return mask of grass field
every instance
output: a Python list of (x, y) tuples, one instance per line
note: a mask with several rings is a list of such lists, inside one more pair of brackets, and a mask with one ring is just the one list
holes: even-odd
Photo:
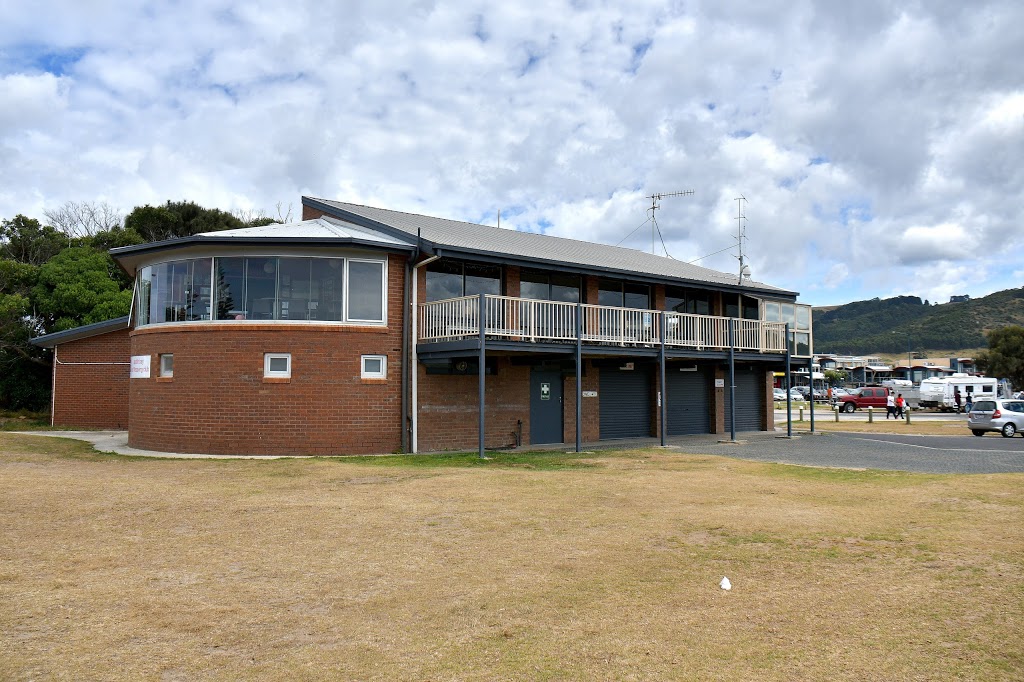
[[(1024, 475), (947, 476), (786, 466), (654, 450), (575, 455), (556, 453), (504, 455), (482, 462), (471, 455), (350, 459), (254, 460), (164, 460), (100, 455), (71, 440), (0, 434), (0, 679), (207, 680), (751, 680), (1020, 680), (1024, 674)], [(723, 575), (733, 581), (731, 592), (718, 588)]]

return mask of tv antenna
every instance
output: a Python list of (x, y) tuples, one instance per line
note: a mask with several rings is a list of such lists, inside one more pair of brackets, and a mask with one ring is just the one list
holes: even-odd
[(746, 237), (745, 231), (746, 223), (746, 217), (743, 211), (743, 206), (747, 201), (742, 194), (734, 200), (737, 201), (737, 237), (739, 268), (739, 276), (738, 283), (742, 284), (745, 279), (750, 279), (751, 275), (750, 268), (745, 262), (743, 250), (743, 244)]
[(652, 224), (652, 256), (656, 251), (656, 244), (655, 237), (659, 237), (666, 256), (669, 256), (660, 228), (657, 223), (655, 215), (656, 210), (660, 207), (659, 202), (664, 198), (678, 196), (694, 195), (694, 190), (685, 190), (669, 193), (656, 193), (646, 197), (652, 200), (650, 210), (650, 220)]

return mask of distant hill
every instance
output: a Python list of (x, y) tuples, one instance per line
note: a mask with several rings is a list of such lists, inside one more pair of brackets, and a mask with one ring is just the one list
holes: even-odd
[(922, 353), (935, 350), (948, 351), (986, 347), (986, 331), (1009, 325), (1024, 325), (1024, 289), (1018, 288), (994, 293), (988, 296), (958, 303), (927, 304), (915, 295), (855, 302), (843, 305), (813, 309), (814, 352), (861, 355), (886, 353), (903, 354), (909, 351)]

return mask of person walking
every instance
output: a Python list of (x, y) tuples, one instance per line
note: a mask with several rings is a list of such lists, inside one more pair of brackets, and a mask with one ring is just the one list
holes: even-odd
[(887, 395), (886, 403), (887, 409), (887, 413), (886, 418), (887, 420), (891, 417), (896, 418), (896, 407), (895, 398), (891, 390)]
[(904, 414), (905, 405), (905, 401), (902, 394), (898, 394), (895, 401), (896, 413), (896, 418), (903, 418)]
[(973, 397), (970, 391), (968, 391), (966, 396), (965, 407), (965, 412), (968, 413), (972, 410), (973, 406)]
[(962, 398), (959, 389), (955, 387), (954, 392), (954, 402), (957, 414), (961, 414), (961, 410)]

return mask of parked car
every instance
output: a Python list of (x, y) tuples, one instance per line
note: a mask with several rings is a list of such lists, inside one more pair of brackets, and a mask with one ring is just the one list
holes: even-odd
[(773, 388), (773, 401), (786, 401), (786, 393), (783, 389), (779, 388)]
[(1008, 438), (1019, 432), (1024, 429), (1024, 400), (1013, 400), (984, 398), (976, 401), (968, 415), (968, 427), (975, 436), (983, 436), (986, 432), (995, 431)]
[(851, 393), (840, 398), (837, 402), (843, 412), (852, 413), (857, 409), (870, 407), (875, 408), (885, 408), (887, 404), (887, 399), (889, 388), (877, 387), (864, 387), (857, 389)]
[(805, 400), (805, 396), (796, 388), (792, 388), (789, 392), (791, 400), (801, 401)]

